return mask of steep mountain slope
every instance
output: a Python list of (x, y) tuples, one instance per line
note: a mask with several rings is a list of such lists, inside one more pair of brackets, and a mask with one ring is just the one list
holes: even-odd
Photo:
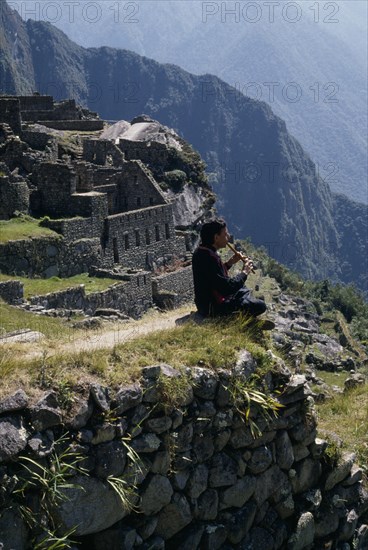
[(28, 35), (27, 28), (20, 19), (16, 12), (10, 10), (4, 0), (0, 1), (0, 27), (2, 31), (0, 34), (0, 92), (15, 93), (31, 93), (35, 88), (35, 81), (31, 48)]
[[(334, 221), (334, 198), (328, 186), (320, 179), (313, 163), (296, 140), (288, 133), (285, 123), (275, 115), (265, 103), (249, 99), (214, 76), (194, 76), (173, 65), (163, 65), (128, 51), (103, 48), (86, 50), (74, 44), (60, 31), (48, 24), (31, 21), (24, 25), (18, 17), (18, 24), (27, 30), (26, 43), (32, 50), (33, 64), (23, 73), (25, 80), (33, 74), (40, 91), (52, 93), (58, 98), (71, 95), (109, 120), (130, 119), (144, 112), (166, 125), (175, 129), (199, 151), (208, 164), (215, 190), (219, 197), (219, 210), (228, 218), (232, 230), (240, 237), (250, 236), (255, 243), (264, 245), (273, 256), (309, 277), (337, 277), (346, 282), (357, 281), (363, 288), (367, 270), (362, 267), (365, 243), (366, 210), (343, 197), (339, 197), (339, 212), (343, 213), (344, 225)], [(349, 232), (355, 232), (356, 252), (353, 256), (348, 236)], [(353, 213), (357, 207), (361, 213), (361, 227)], [(350, 265), (350, 271), (341, 268), (342, 263)], [(5, 35), (9, 43), (9, 33), (5, 26)]]
[[(59, 10), (41, 10), (33, 16), (53, 21), (74, 40), (83, 46), (94, 47), (104, 45), (130, 49), (164, 63), (175, 63), (189, 71), (198, 74), (205, 72), (214, 74), (251, 97), (265, 101), (286, 121), (289, 129), (319, 166), (320, 173), (333, 190), (363, 202), (368, 202), (366, 181), (367, 167), (366, 149), (367, 55), (367, 36), (366, 31), (367, 3), (360, 0), (318, 3), (308, 0), (301, 3), (280, 2), (271, 4), (259, 2), (256, 10), (255, 2), (208, 2), (156, 0), (121, 4), (100, 3), (98, 10), (91, 9), (87, 0), (83, 0), (70, 12), (62, 1), (58, 0)], [(21, 14), (31, 17), (35, 2), (21, 2)]]

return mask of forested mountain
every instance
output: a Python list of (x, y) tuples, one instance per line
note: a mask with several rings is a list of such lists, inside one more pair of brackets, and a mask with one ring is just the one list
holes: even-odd
[(219, 211), (228, 218), (232, 229), (239, 238), (250, 236), (256, 244), (263, 244), (272, 256), (309, 277), (329, 277), (347, 282), (355, 281), (361, 288), (365, 288), (367, 272), (365, 249), (367, 216), (365, 206), (354, 203), (345, 197), (332, 195), (329, 187), (319, 176), (314, 164), (298, 142), (288, 132), (284, 121), (275, 115), (266, 103), (250, 99), (213, 75), (195, 76), (173, 65), (163, 65), (128, 51), (104, 47), (85, 49), (70, 41), (65, 34), (49, 24), (30, 20), (26, 23), (15, 13), (6, 8), (1, 13), (2, 52), (0, 70), (1, 92), (23, 93), (35, 91), (52, 94), (57, 98), (73, 97), (109, 120), (130, 119), (141, 113), (146, 113), (166, 125), (174, 128), (199, 151), (207, 163), (219, 201)]
[(82, 0), (72, 7), (59, 0), (46, 9), (32, 0), (19, 3), (19, 9), (23, 16), (55, 22), (72, 40), (85, 47), (109, 46), (129, 49), (163, 63), (174, 63), (195, 74), (212, 73), (250, 97), (267, 102), (276, 114), (285, 120), (289, 130), (318, 165), (319, 172), (332, 189), (362, 202), (368, 202), (366, 142), (367, 112), (367, 38), (366, 27), (368, 3), (364, 0), (329, 2), (315, 2), (311, 0), (300, 2), (211, 2), (156, 0), (119, 3), (102, 2), (97, 4)]

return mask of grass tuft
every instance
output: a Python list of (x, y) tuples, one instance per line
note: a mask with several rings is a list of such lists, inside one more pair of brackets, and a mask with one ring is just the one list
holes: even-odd
[(328, 432), (335, 433), (343, 442), (343, 450), (349, 449), (357, 454), (357, 458), (360, 465), (368, 474), (368, 385), (364, 384), (346, 393), (337, 395), (332, 399), (318, 405), (318, 429), (322, 432)]

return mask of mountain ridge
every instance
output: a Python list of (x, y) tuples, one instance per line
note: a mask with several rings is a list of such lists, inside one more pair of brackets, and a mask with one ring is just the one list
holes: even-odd
[[(271, 9), (262, 4), (257, 10), (259, 16), (251, 23), (256, 8), (240, 8), (240, 3), (218, 3), (206, 10), (206, 3), (158, 1), (142, 2), (138, 0), (134, 3), (137, 12), (131, 18), (122, 10), (113, 13), (105, 4), (100, 5), (100, 16), (92, 23), (86, 15), (82, 1), (75, 10), (75, 16), (72, 21), (59, 1), (60, 18), (55, 24), (83, 47), (95, 47), (107, 45), (117, 48), (128, 48), (162, 63), (174, 63), (195, 74), (212, 73), (252, 98), (265, 99), (278, 116), (287, 121), (289, 129), (318, 164), (321, 173), (330, 184), (333, 191), (343, 193), (355, 200), (368, 203), (367, 189), (365, 184), (367, 169), (364, 138), (366, 134), (366, 100), (367, 40), (363, 31), (367, 10), (366, 5), (358, 1), (318, 5), (307, 2), (286, 6), (277, 4)], [(33, 3), (25, 1), (20, 12), (25, 16), (33, 14), (25, 8)], [(236, 18), (231, 13), (230, 5), (239, 12)], [(294, 17), (294, 10), (300, 11), (300, 17)]]
[[(131, 119), (144, 112), (166, 125), (175, 129), (199, 151), (208, 165), (214, 190), (218, 194), (221, 213), (227, 217), (230, 226), (237, 236), (250, 236), (256, 244), (265, 246), (275, 258), (311, 278), (329, 277), (347, 282), (355, 281), (364, 291), (367, 271), (365, 262), (364, 215), (358, 229), (355, 219), (347, 217), (343, 225), (358, 236), (353, 255), (347, 235), (340, 232), (344, 209), (355, 210), (348, 198), (339, 199), (339, 224), (333, 218), (333, 194), (317, 173), (314, 164), (298, 142), (288, 133), (285, 122), (275, 115), (266, 103), (250, 99), (212, 75), (195, 76), (173, 65), (164, 65), (129, 51), (104, 48), (85, 49), (72, 43), (63, 32), (47, 23), (29, 21), (25, 24), (18, 14), (13, 14), (22, 30), (26, 24), (29, 48), (32, 52), (32, 65), (30, 69), (28, 89), (19, 85), (17, 92), (31, 92), (32, 82), (37, 83), (41, 92), (47, 92), (47, 86), (54, 89), (56, 98), (71, 96), (99, 113), (107, 120)], [(340, 265), (350, 265), (349, 274)], [(28, 77), (21, 71), (24, 83)], [(7, 31), (8, 46), (11, 38)]]

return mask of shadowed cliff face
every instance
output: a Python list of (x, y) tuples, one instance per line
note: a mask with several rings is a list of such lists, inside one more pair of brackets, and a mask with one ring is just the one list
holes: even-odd
[(0, 93), (31, 93), (35, 88), (35, 81), (31, 48), (28, 32), (25, 24), (16, 11), (10, 10), (5, 1), (1, 0), (0, 5), (0, 27), (1, 31), (0, 36)]
[[(28, 64), (17, 64), (15, 71), (7, 53), (4, 57), (3, 69), (12, 75), (17, 92), (25, 92), (25, 88), (17, 84), (16, 75), (23, 74), (23, 81), (35, 82), (40, 92), (53, 94), (57, 98), (73, 97), (79, 102), (100, 113), (103, 118), (110, 120), (130, 119), (143, 112), (173, 128), (196, 148), (207, 163), (214, 189), (219, 198), (219, 212), (228, 218), (231, 230), (239, 237), (250, 236), (255, 243), (264, 245), (272, 256), (306, 276), (316, 278), (339, 277), (346, 282), (355, 281), (364, 286), (361, 255), (351, 255), (346, 234), (347, 228), (356, 234), (357, 250), (364, 252), (366, 217), (362, 214), (360, 226), (349, 212), (354, 212), (353, 203), (344, 197), (339, 199), (339, 211), (345, 222), (336, 224), (334, 218), (333, 197), (328, 186), (320, 178), (313, 163), (295, 139), (288, 133), (285, 123), (275, 115), (265, 103), (249, 99), (212, 75), (194, 76), (173, 65), (163, 65), (128, 51), (108, 48), (84, 49), (71, 42), (63, 33), (49, 24), (30, 21), (23, 23), (18, 16), (3, 13), (6, 52), (10, 50), (11, 38), (8, 21), (13, 17), (24, 36), (24, 50), (32, 52), (32, 59), (28, 58)], [(341, 270), (340, 263), (348, 263), (351, 270)], [(14, 91), (10, 86), (5, 91)]]

